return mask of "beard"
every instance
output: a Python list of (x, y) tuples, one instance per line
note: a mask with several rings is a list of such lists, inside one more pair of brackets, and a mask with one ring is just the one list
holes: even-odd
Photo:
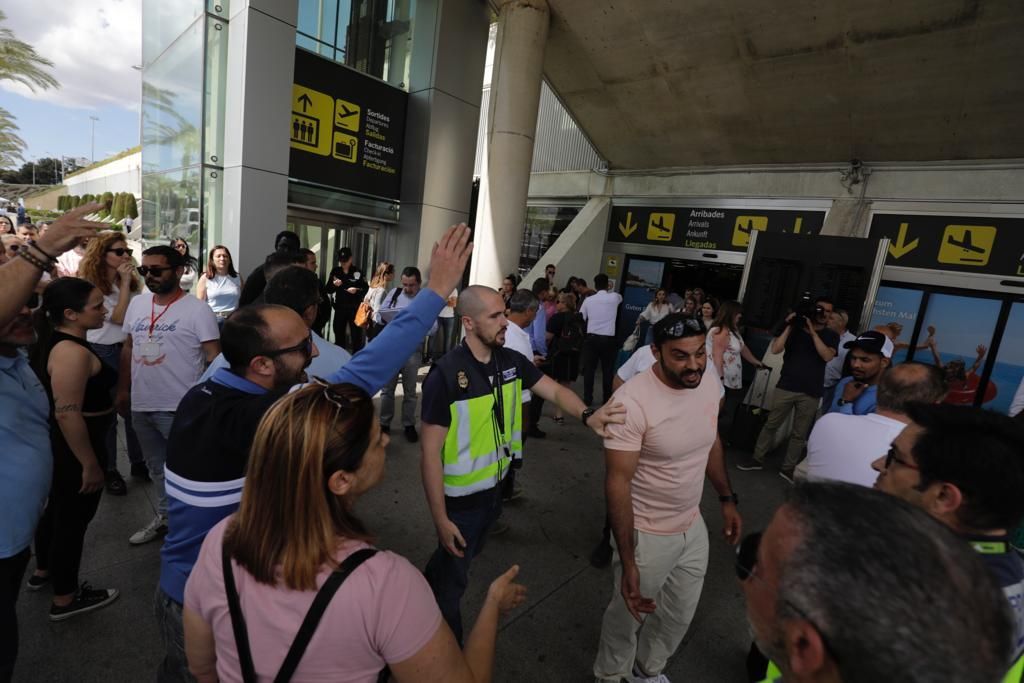
[(273, 362), (275, 369), (275, 376), (274, 387), (278, 390), (286, 390), (296, 385), (303, 384), (309, 381), (306, 371), (310, 364), (312, 359), (308, 359), (302, 368), (294, 369), (287, 366), (279, 357), (274, 357)]
[(178, 285), (176, 281), (152, 280), (147, 278), (145, 284), (150, 291), (155, 294), (167, 294), (173, 291)]
[(706, 367), (702, 367), (697, 371), (686, 371), (679, 373), (674, 372), (667, 366), (662, 358), (659, 362), (663, 375), (677, 388), (693, 389), (700, 385), (701, 379)]

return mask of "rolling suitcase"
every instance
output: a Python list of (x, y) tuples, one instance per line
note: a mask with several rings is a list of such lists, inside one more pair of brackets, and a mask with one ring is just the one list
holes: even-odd
[(753, 451), (760, 433), (767, 419), (769, 411), (766, 405), (772, 367), (758, 369), (744, 400), (737, 408), (729, 437), (729, 444), (733, 447), (749, 451)]

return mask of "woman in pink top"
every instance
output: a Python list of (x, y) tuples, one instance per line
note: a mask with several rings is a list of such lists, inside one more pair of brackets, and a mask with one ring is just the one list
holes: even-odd
[[(343, 575), (355, 559), (363, 557), (332, 596), (297, 661), (291, 681), (374, 682), (386, 666), (398, 682), (475, 682), (491, 680), (498, 616), (523, 602), (526, 588), (513, 582), (519, 567), (514, 566), (491, 584), (487, 598), (462, 652), (442, 617), (424, 576), (402, 556), (370, 547), (371, 535), (351, 511), (354, 499), (380, 482), (389, 437), (381, 432), (370, 396), (356, 386), (314, 383), (281, 399), (264, 416), (255, 435), (239, 512), (221, 522), (208, 534), (186, 588), (184, 618), (186, 650), (190, 669), (199, 681), (271, 681), (279, 674), (319, 591), (338, 569)], [(233, 617), (228, 593), (237, 596), (238, 619)]]

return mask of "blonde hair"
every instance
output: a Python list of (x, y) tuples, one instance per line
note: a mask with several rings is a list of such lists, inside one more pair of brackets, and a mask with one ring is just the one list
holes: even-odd
[(316, 577), (324, 565), (331, 565), (342, 540), (372, 540), (361, 521), (351, 513), (349, 502), (328, 490), (328, 480), (336, 471), (357, 471), (369, 446), (375, 414), (371, 398), (361, 388), (350, 384), (311, 384), (278, 400), (260, 421), (253, 441), (240, 508), (226, 531), (225, 544), (233, 558), (260, 583), (276, 585), (278, 572), (286, 587), (295, 590), (316, 590)]
[(386, 275), (394, 273), (394, 265), (387, 261), (383, 261), (378, 265), (370, 282), (370, 287), (384, 287), (386, 283)]
[(558, 302), (563, 304), (571, 312), (576, 312), (576, 295), (570, 292), (564, 292), (559, 295)]
[[(111, 245), (121, 242), (127, 244), (127, 239), (123, 232), (112, 231), (100, 233), (89, 241), (86, 251), (80, 263), (77, 276), (88, 281), (97, 287), (105, 295), (111, 294), (113, 290), (112, 286), (116, 275), (112, 277), (108, 276), (107, 265), (105, 261), (105, 256)], [(131, 280), (130, 288), (131, 292), (139, 292), (141, 288), (138, 278), (133, 276)]]

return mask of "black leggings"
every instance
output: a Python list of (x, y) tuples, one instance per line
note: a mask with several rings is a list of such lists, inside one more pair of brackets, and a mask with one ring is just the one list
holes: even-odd
[[(58, 428), (54, 428), (51, 435), (53, 445), (54, 471), (51, 489), (46, 508), (35, 535), (36, 569), (50, 573), (54, 595), (74, 594), (78, 588), (78, 576), (86, 531), (97, 510), (103, 489), (89, 494), (80, 494), (82, 479), (82, 468)], [(106, 463), (105, 436), (114, 415), (85, 418), (93, 450), (100, 463)]]
[(25, 549), (13, 556), (0, 559), (0, 683), (8, 683), (12, 678), (18, 650), (18, 631), (16, 603), (30, 555), (29, 548)]
[(365, 344), (365, 336), (363, 328), (359, 327), (354, 321), (356, 310), (340, 309), (335, 309), (334, 320), (332, 325), (335, 337), (334, 342), (337, 346), (349, 349), (353, 354), (362, 349)]

